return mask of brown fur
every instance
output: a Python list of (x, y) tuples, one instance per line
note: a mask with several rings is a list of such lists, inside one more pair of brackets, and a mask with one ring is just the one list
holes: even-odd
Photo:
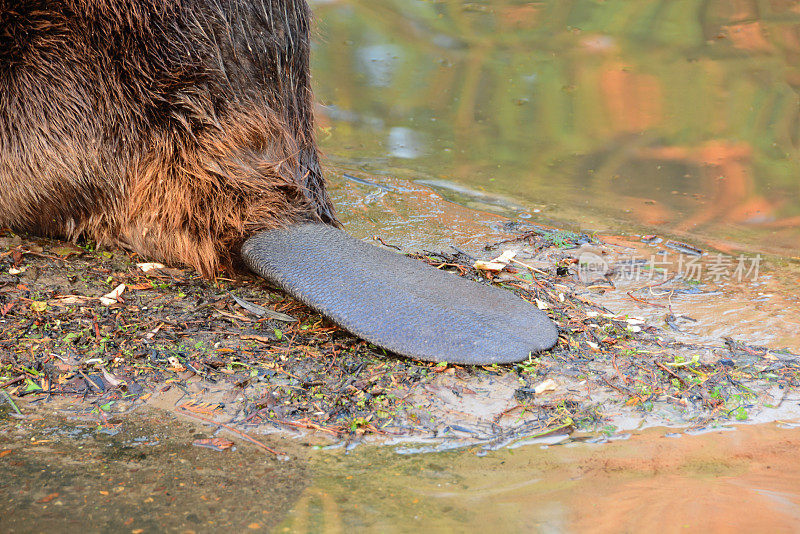
[(337, 222), (320, 171), (314, 135), (308, 67), (310, 14), (305, 0), (0, 0), (0, 225), (34, 233), (74, 239), (85, 235), (102, 244), (123, 246), (148, 258), (191, 266), (207, 276), (232, 264), (242, 242), (254, 232), (302, 221)]

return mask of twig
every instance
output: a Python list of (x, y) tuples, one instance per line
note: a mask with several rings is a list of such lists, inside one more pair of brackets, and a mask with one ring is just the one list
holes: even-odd
[(79, 374), (82, 376), (87, 384), (87, 389), (92, 390), (96, 390), (98, 394), (104, 392), (94, 381), (85, 374), (82, 370), (78, 369)]
[(516, 259), (512, 258), (511, 261), (512, 262), (516, 263), (525, 267), (533, 272), (535, 272), (542, 275), (548, 276), (548, 273), (544, 271), (531, 266)]
[(687, 386), (687, 385), (683, 378), (682, 378), (676, 373), (661, 363), (662, 362), (654, 361), (655, 365), (675, 378), (685, 387)]
[(16, 378), (7, 381), (1, 384), (0, 385), (0, 389), (4, 388), (22, 381), (25, 379), (25, 375), (21, 375)]
[(402, 251), (401, 247), (394, 245), (386, 243), (380, 236), (375, 235), (374, 237), (373, 235), (373, 239), (379, 241), (383, 246), (401, 251)]
[(271, 421), (283, 424), (296, 427), (323, 431), (331, 433), (338, 436), (340, 432), (333, 430), (311, 423), (299, 423), (291, 421), (287, 421), (274, 419)]
[(236, 434), (263, 449), (277, 456), (285, 456), (285, 454), (277, 451), (256, 440), (247, 434), (222, 423), (195, 414), (191, 412), (182, 405), (178, 407), (179, 412), (190, 417), (195, 418), (204, 422), (217, 426), (222, 427)]
[(637, 302), (651, 306), (657, 307), (660, 308), (666, 308), (666, 306), (657, 303), (653, 303), (646, 300), (635, 297), (630, 291), (626, 293), (630, 298)]

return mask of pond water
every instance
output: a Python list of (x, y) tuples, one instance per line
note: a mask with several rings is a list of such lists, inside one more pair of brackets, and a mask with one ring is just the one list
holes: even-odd
[[(318, 29), (312, 64), (323, 148), (344, 220), (367, 217), (378, 227), (410, 222), (409, 234), (441, 214), (424, 204), (393, 211), (390, 197), (402, 196), (406, 189), (428, 189), (457, 204), (514, 218), (613, 233), (658, 233), (722, 251), (758, 252), (798, 259), (800, 250), (800, 6), (789, 0), (695, 0), (581, 1), (321, 0), (313, 1)], [(350, 188), (365, 191), (363, 183), (348, 183), (345, 173), (393, 187), (367, 189), (371, 195), (347, 195)], [(392, 179), (411, 182), (403, 188)]]
[(540, 532), (551, 533), (574, 532), (612, 533), (627, 532), (796, 532), (800, 514), (800, 466), (796, 460), (800, 436), (799, 430), (769, 426), (695, 436), (672, 435), (657, 431), (638, 433), (633, 439), (604, 444), (572, 443), (554, 446), (536, 445), (520, 449), (495, 451), (481, 457), (470, 451), (401, 457), (387, 449), (356, 450), (352, 455), (326, 454), (313, 456), (315, 477), (277, 532)]
[(800, 446), (800, 429), (797, 425), (777, 424), (721, 429), (700, 435), (673, 434), (655, 429), (635, 433), (630, 439), (590, 443), (578, 437), (560, 443), (546, 440), (518, 448), (482, 452), (480, 448), (433, 454), (398, 455), (394, 446), (321, 449), (303, 439), (264, 440), (290, 457), (283, 460), (243, 442), (223, 453), (190, 445), (195, 440), (213, 436), (213, 429), (175, 420), (174, 415), (144, 409), (115, 421), (96, 422), (45, 415), (14, 420), (0, 407), (0, 529), (4, 532), (60, 532), (74, 528), (89, 532), (275, 532), (308, 533), (381, 532), (647, 532), (656, 529), (660, 532), (796, 532), (800, 514), (800, 468), (796, 452)]

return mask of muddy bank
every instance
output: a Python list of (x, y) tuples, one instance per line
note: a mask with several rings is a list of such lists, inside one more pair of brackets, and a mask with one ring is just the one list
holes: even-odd
[[(796, 418), (800, 361), (790, 352), (749, 344), (746, 339), (727, 338), (700, 344), (681, 334), (682, 326), (692, 321), (651, 297), (654, 288), (675, 298), (713, 293), (703, 283), (661, 269), (638, 281), (640, 288), (624, 290), (633, 305), (662, 310), (658, 321), (613, 313), (591, 301), (595, 293), (617, 290), (632, 264), (617, 244), (581, 234), (513, 224), (506, 227), (508, 238), (487, 247), (484, 257), (490, 259), (509, 249), (517, 256), (492, 271), (474, 269), (475, 259), (464, 252), (428, 253), (419, 257), (440, 268), (487, 283), (487, 277), (547, 311), (560, 327), (560, 343), (552, 350), (516, 365), (479, 367), (428, 364), (391, 356), (345, 333), (304, 306), (272, 290), (264, 282), (248, 276), (205, 282), (189, 271), (148, 267), (119, 251), (100, 251), (54, 241), (25, 239), (6, 232), (0, 254), (0, 386), (6, 403), (22, 414), (58, 399), (75, 415), (92, 415), (99, 423), (142, 406), (159, 407), (197, 421), (217, 422), (246, 441), (256, 434), (309, 432), (347, 447), (365, 440), (395, 443), (406, 441), (427, 442), (421, 450), (439, 450), (478, 444), (488, 450), (508, 446), (525, 439), (581, 431), (598, 432), (598, 439), (607, 439), (636, 428), (659, 425), (704, 428), (736, 421), (764, 421)], [(24, 411), (13, 401), (24, 399)], [(601, 258), (596, 266), (586, 258)]]
[[(491, 272), (475, 270), (475, 257), (460, 251), (424, 254), (420, 259), (459, 275), (500, 284), (547, 311), (560, 327), (559, 345), (518, 365), (477, 367), (429, 364), (391, 356), (339, 330), (305, 307), (248, 275), (206, 282), (187, 270), (145, 267), (124, 253), (4, 234), (0, 254), (0, 498), (0, 526), (11, 533), (61, 528), (66, 516), (71, 526), (90, 530), (283, 531), (405, 530), (409, 527), (454, 530), (475, 526), (590, 531), (640, 530), (669, 517), (668, 531), (701, 521), (713, 532), (733, 526), (788, 531), (797, 517), (796, 424), (747, 425), (752, 422), (800, 420), (800, 361), (792, 352), (749, 343), (746, 338), (707, 339), (691, 334), (692, 317), (672, 306), (682, 298), (712, 298), (719, 289), (663, 269), (641, 279), (628, 280), (631, 249), (659, 246), (650, 238), (628, 243), (539, 227), (508, 225), (506, 238), (485, 248), (481, 259), (493, 259), (512, 249), (516, 256)], [(646, 317), (614, 313), (595, 302), (617, 294)], [(734, 513), (742, 501), (766, 511), (760, 516)]]

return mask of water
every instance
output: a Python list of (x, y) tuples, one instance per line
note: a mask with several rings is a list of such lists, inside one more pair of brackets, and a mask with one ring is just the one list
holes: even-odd
[[(351, 0), (314, 2), (318, 31), (312, 62), (323, 150), (327, 153), (335, 192), (346, 221), (366, 217), (391, 225), (404, 219), (416, 229), (440, 217), (424, 204), (392, 212), (391, 201), (374, 196), (403, 196), (396, 191), (373, 191), (372, 199), (351, 199), (348, 190), (368, 191), (342, 177), (346, 171), (382, 182), (391, 178), (430, 188), (449, 201), (505, 216), (611, 233), (658, 233), (717, 250), (759, 252), (790, 258), (800, 257), (800, 98), (800, 9), (795, 2), (671, 0), (544, 2), (500, 1)], [(364, 202), (377, 205), (363, 211)], [(411, 242), (430, 242), (411, 236)]]
[[(649, 284), (625, 284), (620, 291), (586, 292), (616, 312), (638, 315), (663, 326), (666, 312), (689, 316), (677, 334), (718, 345), (722, 336), (800, 351), (800, 97), (800, 4), (784, 0), (720, 1), (689, 0), (581, 1), (330, 0), (314, 2), (318, 31), (312, 60), (321, 140), (335, 202), (348, 229), (361, 238), (376, 234), (410, 249), (459, 247), (478, 254), (482, 244), (506, 235), (509, 220), (596, 231), (639, 258), (660, 251), (668, 238), (717, 254), (763, 256), (764, 275), (758, 281), (699, 283), (697, 295), (677, 295), (658, 290), (640, 296), (657, 306), (637, 304), (626, 295)], [(684, 531), (796, 531), (800, 508), (794, 429), (765, 424), (694, 436), (651, 430), (607, 445), (570, 444), (477, 453), (469, 450), (396, 457), (395, 451), (358, 449), (351, 455), (317, 456), (317, 475), (284, 522), (283, 531), (530, 531), (557, 532)], [(648, 233), (658, 237), (651, 246), (640, 243)]]
[(4, 533), (79, 530), (90, 532), (406, 532), (642, 532), (656, 529), (660, 532), (795, 532), (800, 515), (800, 469), (796, 452), (800, 446), (800, 428), (786, 424), (741, 426), (735, 431), (719, 430), (693, 436), (654, 429), (634, 432), (632, 438), (599, 443), (574, 439), (546, 444), (540, 442), (513, 449), (482, 451), (479, 446), (446, 453), (401, 455), (390, 447), (320, 450), (309, 447), (314, 441), (284, 439), (274, 445), (291, 456), (284, 462), (243, 441), (223, 453), (190, 445), (194, 440), (214, 435), (212, 428), (179, 421), (163, 412), (144, 409), (117, 421), (66, 420), (45, 414), (21, 420), (10, 419), (6, 410), (0, 411), (0, 528)]
[(316, 475), (277, 532), (611, 532), (796, 532), (800, 513), (800, 493), (796, 449), (800, 435), (797, 430), (771, 426), (672, 438), (659, 431), (637, 432), (633, 438), (604, 444), (575, 443), (546, 447), (532, 446), (477, 455), (475, 450), (401, 457), (385, 449), (360, 449), (349, 455), (323, 453), (313, 456)]
[(142, 409), (122, 420), (98, 420), (55, 417), (42, 408), (35, 417), (16, 419), (10, 417), (5, 406), (0, 406), (0, 532), (216, 532), (264, 531), (278, 524), (309, 483), (305, 462), (297, 460), (292, 462), (281, 461), (255, 447), (239, 446), (222, 453), (192, 445), (194, 440), (213, 437), (213, 429), (184, 422), (165, 412)]

